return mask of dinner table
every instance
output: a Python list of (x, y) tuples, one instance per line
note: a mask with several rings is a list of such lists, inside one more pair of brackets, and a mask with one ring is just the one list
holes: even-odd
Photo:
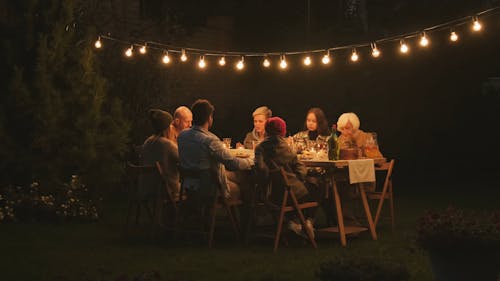
[[(361, 183), (353, 184), (353, 188), (358, 188), (367, 222), (367, 226), (346, 226), (344, 222), (341, 199), (340, 198), (337, 184), (340, 177), (348, 177), (350, 161), (356, 161), (359, 159), (347, 160), (334, 160), (307, 158), (298, 158), (304, 163), (306, 167), (324, 169), (327, 175), (331, 180), (331, 191), (336, 209), (337, 217), (337, 226), (329, 226), (316, 230), (319, 232), (332, 232), (339, 233), (341, 244), (343, 246), (347, 246), (346, 235), (353, 233), (358, 233), (362, 231), (369, 231), (373, 240), (377, 240), (377, 235), (364, 187)], [(387, 160), (384, 158), (374, 158), (373, 162), (375, 166), (385, 163)]]

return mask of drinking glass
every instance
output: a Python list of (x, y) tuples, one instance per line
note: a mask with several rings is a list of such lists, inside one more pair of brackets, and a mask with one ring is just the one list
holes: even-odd
[(223, 138), (223, 142), (225, 147), (229, 149), (231, 148), (231, 138)]

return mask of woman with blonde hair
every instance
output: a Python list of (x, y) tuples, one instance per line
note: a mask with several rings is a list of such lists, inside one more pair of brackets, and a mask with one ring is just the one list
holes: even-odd
[(244, 140), (244, 144), (243, 144), (246, 149), (254, 149), (254, 144), (259, 143), (264, 140), (266, 136), (265, 127), (266, 122), (272, 115), (272, 111), (266, 106), (261, 106), (256, 109), (252, 114), (253, 118), (254, 127), (252, 131), (247, 134)]

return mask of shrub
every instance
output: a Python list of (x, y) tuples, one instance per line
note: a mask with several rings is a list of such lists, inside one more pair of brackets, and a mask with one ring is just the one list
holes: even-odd
[(73, 220), (80, 221), (96, 221), (99, 217), (99, 212), (94, 200), (89, 197), (87, 188), (80, 180), (78, 176), (72, 176), (71, 181), (55, 188), (41, 188), (37, 182), (33, 182), (29, 187), (11, 186), (6, 188), (0, 189), (0, 222), (13, 221), (36, 221), (49, 222)]
[(463, 249), (466, 248), (493, 248), (500, 249), (500, 213), (498, 210), (486, 212), (486, 211), (481, 212), (469, 211), (452, 207), (448, 207), (445, 211), (428, 211), (418, 220), (416, 241), (418, 245), (427, 250), (446, 249), (459, 247)]

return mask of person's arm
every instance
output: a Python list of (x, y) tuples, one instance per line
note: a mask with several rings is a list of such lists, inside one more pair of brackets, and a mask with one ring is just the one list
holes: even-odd
[(295, 174), (296, 174), (298, 179), (304, 180), (306, 176), (307, 172), (307, 169), (305, 165), (299, 160), (298, 159), (296, 155), (295, 157), (290, 164), (290, 167)]
[(248, 149), (253, 149), (253, 137), (251, 131), (249, 134), (248, 132), (245, 138), (243, 143), (245, 148)]
[(231, 171), (238, 170), (247, 170), (251, 169), (253, 162), (248, 158), (238, 158), (232, 155), (229, 150), (224, 147), (222, 141), (221, 141), (215, 137), (210, 139), (208, 145), (211, 154), (216, 160), (224, 165), (226, 169)]

